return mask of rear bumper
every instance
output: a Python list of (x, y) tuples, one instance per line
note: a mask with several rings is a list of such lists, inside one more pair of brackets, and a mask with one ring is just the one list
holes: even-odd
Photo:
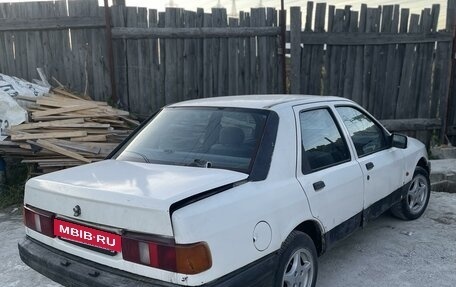
[[(146, 287), (172, 287), (183, 286), (141, 276), (102, 265), (61, 251), (43, 244), (26, 236), (24, 241), (18, 244), (19, 253), (22, 261), (35, 270), (49, 278), (65, 286), (92, 287), (131, 286)], [(219, 286), (217, 287), (251, 286), (272, 286), (273, 276), (273, 271), (275, 270), (278, 256), (271, 254), (251, 264), (212, 282), (202, 285), (206, 287)]]

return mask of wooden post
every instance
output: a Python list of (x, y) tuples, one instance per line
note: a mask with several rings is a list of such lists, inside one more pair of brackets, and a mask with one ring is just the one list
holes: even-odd
[(449, 64), (450, 65), (449, 70), (450, 68), (448, 83), (448, 91), (446, 92), (446, 96), (441, 105), (442, 119), (442, 129), (440, 135), (440, 143), (444, 144), (449, 121), (453, 124), (453, 119), (449, 119), (449, 114), (454, 114), (454, 110), (452, 113), (449, 113), (449, 107), (454, 108), (455, 100), (450, 96), (455, 94), (454, 90), (455, 86), (455, 75), (456, 63), (455, 59), (456, 51), (455, 49), (456, 45), (456, 36), (455, 32), (456, 24), (456, 0), (448, 0), (447, 5), (447, 12), (446, 31), (452, 33), (453, 37), (453, 41), (450, 50), (451, 52)]
[(108, 0), (104, 0), (105, 17), (106, 25), (106, 42), (108, 61), (109, 71), (110, 75), (111, 89), (111, 97), (112, 103), (114, 106), (118, 106), (119, 102), (116, 92), (116, 88), (115, 75), (114, 66), (113, 43), (111, 27), (111, 12), (108, 4)]
[(291, 74), (290, 78), (291, 84), (291, 94), (300, 94), (300, 74), (301, 52), (301, 30), (302, 26), (301, 11), (300, 7), (291, 7), (290, 9), (291, 33), (290, 39), (291, 45)]
[(286, 64), (286, 10), (284, 10), (283, 0), (279, 16), (279, 24), (281, 29), (280, 40), (279, 56), (280, 68), (279, 68), (281, 79), (281, 85), (280, 92), (284, 94), (288, 93), (287, 92), (287, 85)]

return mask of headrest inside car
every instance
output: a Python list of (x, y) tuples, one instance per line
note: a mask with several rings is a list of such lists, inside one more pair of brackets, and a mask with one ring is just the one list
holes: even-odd
[(225, 127), (221, 129), (219, 141), (220, 141), (220, 143), (224, 145), (237, 146), (243, 143), (245, 137), (244, 133), (241, 128), (235, 127)]

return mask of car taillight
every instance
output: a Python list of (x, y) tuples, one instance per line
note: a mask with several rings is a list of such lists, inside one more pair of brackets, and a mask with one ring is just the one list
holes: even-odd
[(53, 228), (55, 215), (49, 212), (35, 208), (27, 206), (23, 206), (23, 214), (24, 224), (29, 228), (35, 231), (50, 237), (55, 237)]
[(162, 242), (132, 237), (124, 236), (122, 239), (122, 251), (123, 259), (128, 261), (145, 265), (164, 270), (190, 275), (200, 273), (209, 269), (212, 265), (212, 261), (210, 251), (206, 243), (202, 242), (193, 244), (177, 244), (170, 242)]

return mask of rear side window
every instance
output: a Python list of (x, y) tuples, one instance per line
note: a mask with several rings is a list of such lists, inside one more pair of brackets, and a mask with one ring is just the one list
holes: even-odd
[(339, 127), (337, 126), (331, 113), (327, 108), (312, 110), (300, 112), (300, 120), (302, 148), (302, 170), (304, 174), (319, 170), (345, 162), (350, 160), (350, 153), (345, 140), (342, 136)]
[(383, 129), (379, 126), (365, 114), (358, 110), (352, 107), (337, 107), (336, 110), (340, 115), (349, 133), (359, 157), (374, 153), (387, 148), (387, 143), (385, 139), (385, 135)]

